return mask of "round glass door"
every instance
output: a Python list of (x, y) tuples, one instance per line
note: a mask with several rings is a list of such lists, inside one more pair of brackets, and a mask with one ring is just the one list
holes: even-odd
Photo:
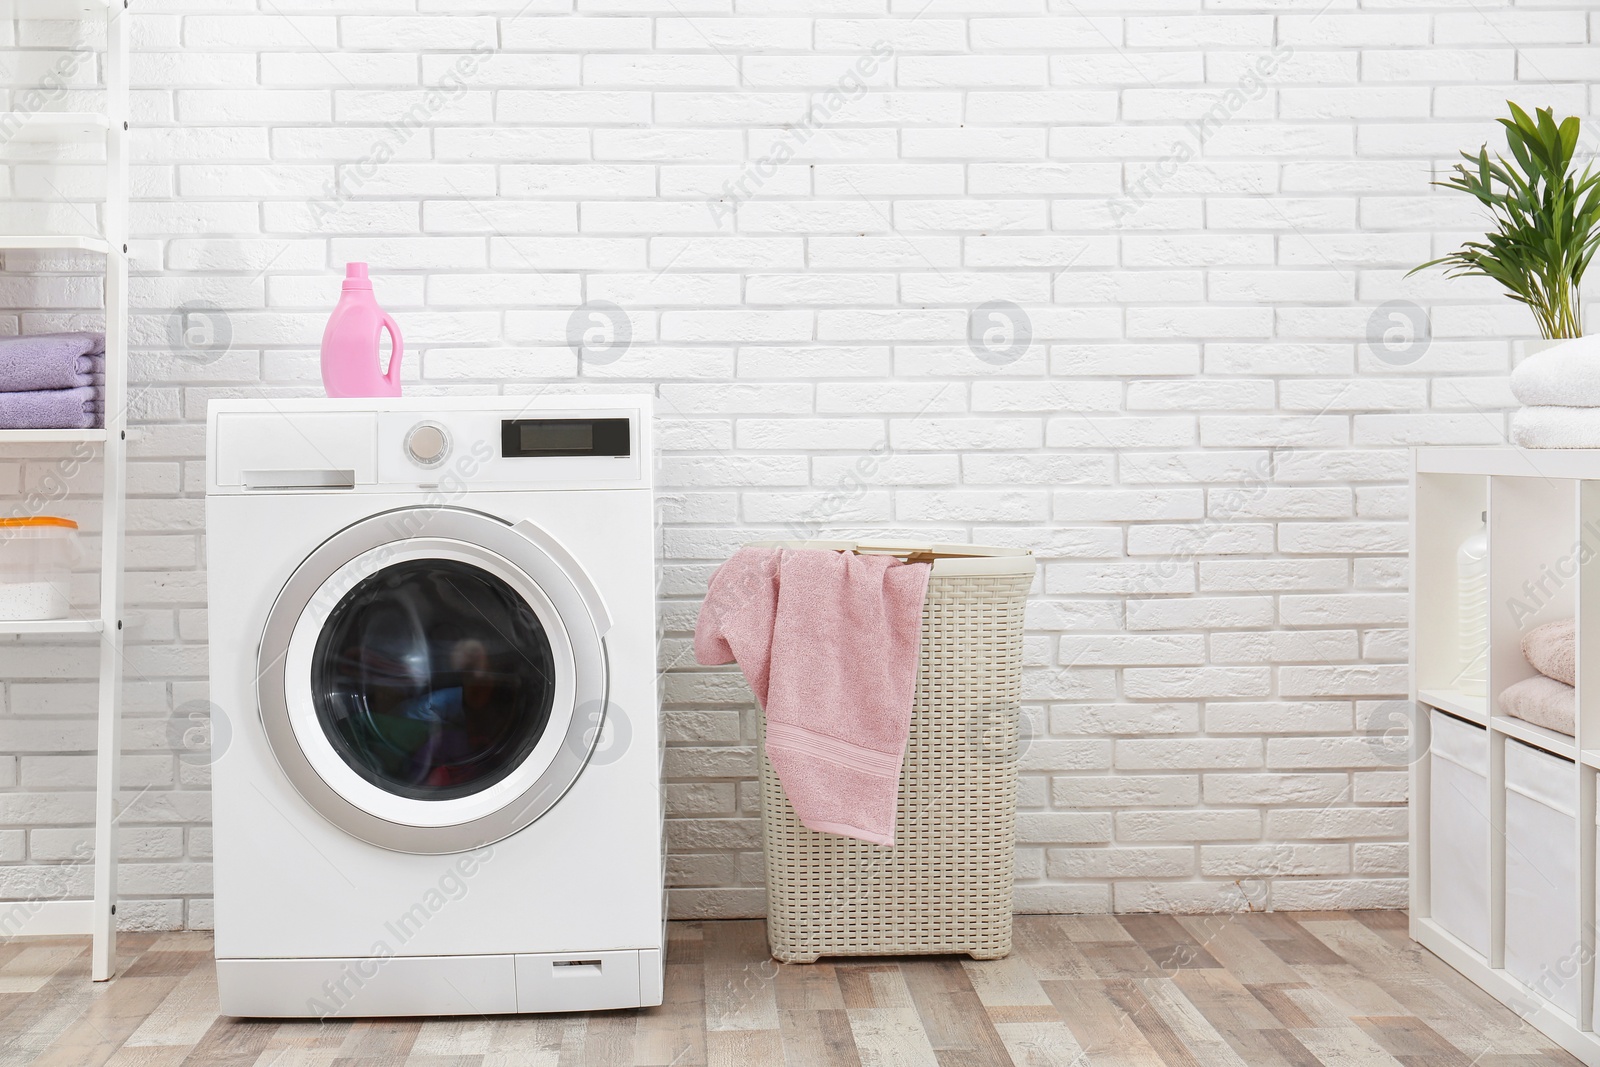
[(290, 577), (268, 615), (258, 656), (260, 715), (269, 746), (292, 785), (319, 814), (353, 836), (396, 851), (432, 854), (464, 851), (505, 838), (540, 818), (581, 775), (605, 719), (608, 686), (604, 637), (610, 621), (597, 591), (567, 549), (531, 522), (511, 523), (465, 509), (420, 508), (384, 513), (353, 524), (321, 543)]
[(549, 723), (556, 685), (551, 643), (530, 605), (500, 577), (470, 564), (436, 558), (391, 565), (363, 579), (341, 599), (324, 624), (311, 659), (311, 690), (318, 720), (331, 746), (358, 775), (385, 791), (416, 800), (444, 800), (473, 795), (504, 780), (529, 757)]

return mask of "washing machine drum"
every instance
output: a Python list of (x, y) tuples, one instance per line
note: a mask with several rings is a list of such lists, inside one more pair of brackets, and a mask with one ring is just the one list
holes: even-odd
[(281, 767), (305, 800), (330, 822), (358, 838), (398, 851), (429, 854), (463, 851), (502, 839), (532, 823), (555, 804), (582, 772), (604, 723), (607, 679), (604, 638), (610, 624), (598, 593), (566, 548), (537, 527), (458, 508), (408, 508), (376, 515), (348, 527), (319, 546), (294, 572), (270, 611), (259, 653), (258, 692), (265, 734)]

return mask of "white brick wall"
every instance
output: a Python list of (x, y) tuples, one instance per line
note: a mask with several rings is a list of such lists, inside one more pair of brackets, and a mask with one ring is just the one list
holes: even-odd
[[(1588, 115), (1599, 106), (1600, 16), (1565, 2), (1356, 8), (1352, 2), (1162, 0), (141, 0), (135, 19), (135, 340), (124, 889), (129, 923), (207, 926), (210, 840), (204, 754), (181, 751), (190, 708), (205, 696), (202, 421), (209, 398), (316, 392), (316, 346), (346, 258), (372, 259), (380, 297), (406, 328), (411, 393), (656, 390), (662, 412), (662, 612), (670, 861), (676, 915), (758, 915), (763, 908), (750, 697), (735, 672), (694, 668), (687, 642), (706, 576), (740, 541), (796, 531), (1034, 546), (1044, 564), (1031, 608), (1018, 903), (1039, 910), (1403, 905), (1404, 757), (1381, 742), (1405, 679), (1405, 445), (1502, 441), (1511, 345), (1530, 320), (1483, 285), (1403, 273), (1473, 230), (1471, 205), (1428, 186), (1460, 149), (1490, 138), (1506, 97)], [(90, 647), (0, 643), (0, 897), (83, 888), (84, 873), (49, 866), (72, 855), (89, 812)], [(98, 293), (80, 261), (9, 256), (1, 283), (8, 330), (92, 321)], [(93, 172), (39, 166), (39, 150), (12, 145), (0, 225), (70, 224)], [(35, 87), (85, 36), (70, 23), (0, 23), (6, 84)], [(1398, 299), (1427, 308), (1434, 340), (1418, 360), (1384, 359), (1365, 342), (1380, 305)], [(565, 342), (574, 307), (599, 300), (620, 307), (633, 338), (619, 358), (580, 359)], [(227, 352), (173, 351), (173, 311), (218, 308), (232, 337)], [(55, 459), (0, 461), (0, 490), (18, 494), (50, 485)], [(967, 339), (1008, 322), (976, 307), (996, 300), (1023, 308), (1026, 347), (1002, 328), (989, 350)], [(93, 65), (72, 72), (51, 107), (94, 107)], [(70, 475), (60, 509), (92, 520), (93, 470)]]

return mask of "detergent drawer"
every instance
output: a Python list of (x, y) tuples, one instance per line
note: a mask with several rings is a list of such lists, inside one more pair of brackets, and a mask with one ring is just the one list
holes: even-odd
[(373, 482), (377, 471), (377, 413), (368, 412), (297, 412), (293, 413), (221, 412), (215, 418), (215, 451), (212, 457), (214, 480), (219, 491), (278, 491), (346, 489)]

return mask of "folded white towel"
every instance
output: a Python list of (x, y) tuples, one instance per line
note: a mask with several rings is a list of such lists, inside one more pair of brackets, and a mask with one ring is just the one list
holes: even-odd
[(1511, 442), (1518, 447), (1557, 449), (1600, 448), (1600, 407), (1533, 406), (1522, 408), (1513, 414), (1510, 426)]
[(1545, 728), (1570, 736), (1574, 735), (1575, 721), (1575, 687), (1541, 675), (1536, 675), (1510, 686), (1501, 693), (1498, 699), (1499, 708), (1504, 713)]
[(1524, 359), (1513, 371), (1510, 381), (1511, 392), (1520, 402), (1528, 406), (1600, 407), (1600, 336), (1572, 339)]

